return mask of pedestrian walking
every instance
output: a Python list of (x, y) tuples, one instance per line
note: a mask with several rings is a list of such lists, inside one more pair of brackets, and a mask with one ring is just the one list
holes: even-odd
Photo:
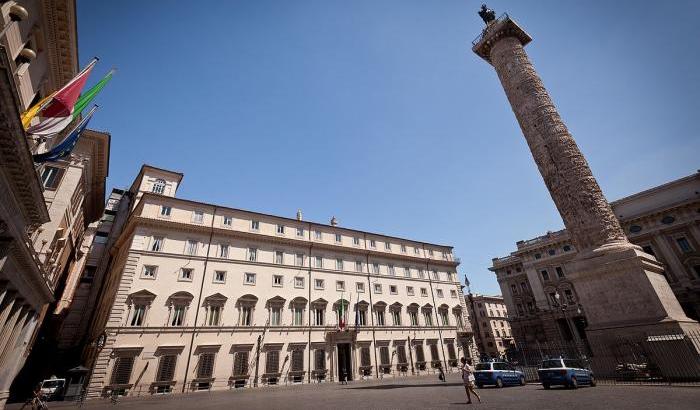
[(471, 397), (471, 393), (475, 395), (479, 402), (481, 402), (480, 397), (474, 389), (475, 378), (473, 373), (473, 369), (471, 365), (471, 359), (463, 357), (461, 359), (462, 366), (460, 368), (465, 389), (468, 399), (467, 405), (472, 403)]

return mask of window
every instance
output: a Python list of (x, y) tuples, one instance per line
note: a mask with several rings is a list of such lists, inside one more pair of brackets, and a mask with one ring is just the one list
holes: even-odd
[(265, 372), (269, 374), (274, 374), (279, 372), (279, 357), (280, 351), (276, 350), (271, 350), (266, 353), (266, 361)]
[(373, 273), (375, 274), (379, 274), (380, 272), (380, 268), (378, 263), (373, 263)]
[(152, 243), (151, 246), (151, 251), (158, 252), (160, 252), (163, 248), (164, 237), (153, 237)]
[(400, 249), (402, 253), (406, 253), (407, 251), (406, 246), (403, 244), (401, 244)]
[(255, 248), (249, 248), (248, 251), (248, 261), (254, 262), (257, 261), (257, 249)]
[(316, 256), (315, 259), (315, 267), (318, 268), (323, 268), (323, 257), (319, 256)]
[(200, 353), (199, 358), (197, 369), (197, 378), (202, 379), (208, 379), (212, 377), (213, 373), (215, 358), (215, 353)]
[(304, 254), (298, 253), (296, 254), (295, 265), (300, 267), (304, 265)]
[(341, 271), (345, 269), (343, 269), (343, 260), (339, 258), (337, 259), (336, 260), (336, 270), (337, 270)]
[(295, 306), (293, 310), (293, 315), (294, 313), (293, 320), (293, 325), (298, 326), (302, 326), (303, 324), (303, 308), (299, 306)]
[(256, 231), (260, 230), (259, 229), (259, 221), (255, 220), (251, 220), (251, 230)]
[(305, 286), (305, 278), (303, 277), (296, 277), (295, 276), (294, 281), (295, 288), (304, 288)]
[(572, 303), (574, 303), (574, 300), (572, 292), (570, 289), (565, 289), (565, 291), (564, 291), (567, 302)]
[(382, 292), (382, 285), (380, 284), (374, 284), (374, 293), (377, 294), (381, 294)]
[(376, 241), (372, 239), (371, 239), (369, 244), (370, 248), (376, 248)]
[(563, 249), (564, 252), (569, 252), (571, 249), (570, 245), (564, 245), (562, 249)]
[(320, 307), (318, 307), (314, 309), (314, 325), (319, 326), (323, 326), (325, 322), (324, 320), (325, 314), (325, 309)]
[(251, 326), (252, 324), (252, 307), (250, 306), (242, 306), (240, 309), (240, 325), (243, 326)]
[(551, 256), (555, 255), (556, 252), (555, 249), (549, 249), (548, 252), (549, 255)]
[(410, 311), (409, 314), (410, 322), (411, 326), (418, 326), (418, 321), (417, 312), (413, 311)]
[(564, 278), (564, 273), (561, 267), (556, 267), (555, 270), (558, 277), (559, 278)]
[(232, 226), (232, 217), (228, 216), (224, 216), (223, 219), (223, 225), (230, 226)]
[(444, 297), (443, 292), (443, 290), (441, 289), (436, 289), (436, 294), (438, 298), (442, 298)]
[(135, 304), (133, 308), (132, 319), (131, 317), (130, 326), (138, 327), (143, 325), (146, 312), (147, 306), (146, 304)]
[(315, 289), (320, 290), (324, 289), (325, 283), (323, 279), (315, 279), (314, 283)]
[(342, 241), (342, 235), (340, 234), (335, 234), (335, 242), (337, 243), (341, 243)]
[(321, 231), (317, 230), (314, 232), (314, 236), (316, 240), (320, 240), (322, 239), (322, 235)]
[(353, 237), (353, 245), (358, 246), (360, 245), (360, 241), (358, 237)]
[(193, 222), (198, 223), (202, 223), (203, 221), (203, 211), (199, 210), (195, 210), (193, 213)]
[(356, 285), (356, 292), (360, 293), (364, 293), (365, 291), (365, 287), (363, 282), (357, 282)]
[(367, 324), (367, 319), (366, 310), (359, 310), (355, 313), (357, 313), (357, 319), (356, 317), (357, 323), (355, 323), (359, 326), (366, 326)]
[(134, 357), (132, 356), (127, 357), (125, 356), (120, 356), (116, 358), (115, 363), (113, 367), (112, 374), (110, 382), (114, 385), (120, 385), (129, 384), (131, 372), (133, 367)]
[(529, 289), (527, 283), (525, 282), (521, 282), (521, 288), (524, 293), (527, 293)]
[(541, 259), (541, 254), (539, 253), (537, 253), (533, 256), (535, 256), (535, 259)]
[(42, 182), (45, 189), (49, 190), (53, 190), (57, 189), (61, 179), (64, 172), (63, 168), (54, 167), (50, 166), (45, 166), (42, 172)]
[(385, 245), (385, 250), (391, 251), (392, 248), (390, 243), (388, 242), (386, 242)]
[(358, 272), (362, 272), (362, 262), (360, 261), (356, 261), (355, 264), (355, 271)]
[(283, 285), (283, 276), (281, 275), (273, 275), (272, 280), (273, 278), (272, 285), (274, 287), (282, 287)]
[(422, 279), (426, 278), (425, 277), (423, 269), (419, 269), (418, 272), (420, 278)]
[(224, 271), (215, 271), (214, 279), (214, 283), (225, 283), (226, 276), (226, 272)]
[(193, 269), (191, 268), (182, 268), (180, 269), (180, 273), (179, 280), (182, 281), (192, 281), (193, 279)]
[(228, 258), (229, 256), (229, 246), (226, 244), (220, 244), (219, 255), (220, 258)]
[(390, 294), (394, 295), (398, 294), (397, 287), (396, 285), (390, 285)]
[(166, 185), (166, 181), (162, 179), (156, 179), (152, 187), (152, 192), (158, 194), (163, 194)]
[(156, 278), (157, 270), (157, 266), (149, 265), (145, 265), (143, 270), (142, 277), (143, 278), (154, 279)]
[(293, 372), (299, 372), (303, 371), (304, 367), (304, 349), (294, 349), (291, 354), (291, 359), (290, 370)]
[(420, 249), (417, 247), (415, 247), (414, 250), (414, 254), (418, 255), (419, 253), (420, 255)]
[(414, 287), (412, 286), (408, 286), (407, 285), (406, 290), (408, 296), (413, 296), (414, 294)]
[(392, 276), (395, 276), (395, 270), (394, 265), (390, 264), (388, 266), (388, 274)]
[(187, 240), (186, 246), (185, 248), (185, 252), (187, 255), (191, 255), (193, 256), (197, 254), (198, 242), (193, 240)]
[(277, 326), (281, 325), (281, 307), (277, 306), (270, 308), (270, 325), (273, 326)]
[(250, 285), (254, 285), (256, 282), (256, 274), (254, 273), (245, 273), (244, 276), (244, 283)]
[(434, 255), (434, 253), (432, 249), (431, 248), (428, 252), (430, 257), (433, 257)]
[(282, 251), (275, 251), (275, 258), (274, 263), (277, 264), (283, 264), (284, 262), (284, 252)]
[(371, 366), (371, 361), (370, 348), (366, 346), (364, 346), (360, 348), (361, 358), (361, 366), (366, 367)]
[(691, 252), (693, 250), (687, 238), (683, 237), (679, 237), (675, 239), (677, 243), (682, 252), (686, 253)]
[(208, 326), (219, 326), (221, 314), (222, 307), (220, 306), (210, 306), (208, 307), (208, 311), (207, 322)]
[(389, 350), (388, 346), (381, 346), (380, 349), (380, 361), (382, 365), (389, 365), (390, 359)]
[(410, 268), (408, 267), (404, 267), (404, 276), (407, 277), (411, 277)]
[(437, 270), (433, 270), (433, 272), (432, 270), (433, 280), (439, 280), (439, 274)]
[(446, 310), (441, 310), (440, 313), (440, 315), (443, 327), (444, 326), (450, 326), (448, 313)]
[(549, 281), (549, 276), (547, 270), (542, 270), (541, 273), (543, 280), (548, 281)]
[(297, 228), (296, 229), (296, 236), (299, 237), (303, 237), (304, 235), (304, 229), (299, 227)]
[(420, 288), (422, 298), (423, 297), (427, 297), (428, 295), (427, 288)]
[(396, 326), (401, 326), (401, 315), (399, 310), (392, 310), (392, 317), (393, 325)]
[[(316, 349), (314, 355), (315, 370), (319, 370), (321, 371), (325, 370), (326, 366), (325, 351), (324, 349)], [(368, 351), (369, 353), (369, 348)]]
[(396, 346), (397, 360), (399, 364), (407, 364), (407, 358), (405, 345), (401, 344), (401, 345)]
[(161, 208), (160, 215), (164, 217), (170, 217), (171, 213), (171, 207), (169, 206), (162, 205)]
[(238, 376), (247, 375), (248, 373), (249, 352), (245, 351), (239, 351), (235, 353), (233, 369), (233, 375)]
[(278, 224), (276, 229), (277, 234), (284, 235), (285, 231), (285, 229), (284, 225), (282, 225)]
[(385, 326), (385, 318), (384, 311), (382, 310), (378, 310), (377, 312), (376, 310), (377, 321), (377, 325), (380, 326)]
[(173, 305), (170, 326), (183, 326), (186, 310), (186, 305), (182, 304)]
[(432, 312), (430, 311), (425, 311), (424, 314), (425, 325), (428, 326), (433, 326), (432, 316)]
[(511, 291), (512, 293), (517, 295), (518, 293), (518, 292), (516, 284), (511, 284)]
[(345, 291), (345, 282), (343, 281), (336, 281), (336, 290), (339, 291)]
[(170, 355), (162, 355), (159, 360), (159, 364), (156, 377), (156, 382), (168, 382), (173, 380), (176, 366), (177, 355), (168, 354)]

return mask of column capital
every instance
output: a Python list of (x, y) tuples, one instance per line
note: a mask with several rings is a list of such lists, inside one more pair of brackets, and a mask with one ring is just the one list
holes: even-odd
[(508, 37), (514, 37), (518, 39), (523, 46), (529, 43), (533, 38), (513, 20), (505, 13), (497, 19), (489, 23), (479, 36), (472, 42), (473, 47), (472, 51), (491, 64), (491, 50), (494, 44), (503, 38)]

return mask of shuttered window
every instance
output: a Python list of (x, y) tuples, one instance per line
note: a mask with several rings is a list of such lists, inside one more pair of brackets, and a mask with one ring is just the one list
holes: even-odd
[(448, 356), (450, 360), (456, 360), (456, 354), (454, 344), (450, 343), (448, 345), (447, 343)]
[(423, 347), (422, 345), (416, 345), (415, 350), (416, 348), (416, 353), (417, 361), (420, 362), (425, 362), (425, 358), (424, 354)]
[(321, 349), (316, 349), (315, 352), (315, 370), (325, 370), (326, 366), (325, 354), (325, 350)]
[(130, 379), (131, 372), (133, 367), (134, 357), (118, 357), (115, 362), (112, 373), (111, 384), (115, 385), (124, 384), (128, 384)]
[(174, 377), (177, 357), (176, 355), (164, 355), (160, 358), (156, 381), (161, 382), (172, 381)]
[(404, 345), (400, 345), (395, 349), (397, 350), (398, 362), (402, 364), (407, 363), (406, 350)]
[(300, 349), (292, 351), (291, 366), (291, 371), (303, 371), (304, 367), (304, 350)]
[(279, 373), (279, 353), (281, 352), (274, 350), (276, 351), (268, 351), (266, 355), (266, 373)]
[(249, 352), (245, 351), (240, 351), (235, 353), (234, 366), (233, 371), (233, 375), (237, 376), (242, 375), (248, 375), (248, 364)]
[(380, 348), (380, 356), (381, 364), (384, 365), (388, 365), (390, 362), (389, 349), (387, 346), (383, 346), (381, 347)]
[(370, 366), (371, 364), (370, 348), (368, 347), (362, 347), (361, 350), (361, 365), (364, 366)]
[(204, 379), (212, 377), (213, 373), (215, 358), (215, 353), (203, 353), (199, 355), (199, 361), (197, 369), (197, 378)]
[(433, 361), (440, 361), (439, 356), (437, 344), (431, 344), (430, 347), (431, 357)]

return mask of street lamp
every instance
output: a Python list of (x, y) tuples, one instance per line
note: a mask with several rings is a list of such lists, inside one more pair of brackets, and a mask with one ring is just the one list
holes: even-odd
[[(555, 296), (556, 301), (556, 305), (561, 308), (564, 318), (576, 348), (576, 350), (580, 356), (579, 346), (577, 342), (578, 337), (576, 335), (569, 321), (567, 314), (567, 307), (568, 307), (567, 303), (560, 303), (561, 297), (557, 289)], [(581, 311), (581, 307), (580, 303), (577, 307), (577, 311), (580, 315)]]

